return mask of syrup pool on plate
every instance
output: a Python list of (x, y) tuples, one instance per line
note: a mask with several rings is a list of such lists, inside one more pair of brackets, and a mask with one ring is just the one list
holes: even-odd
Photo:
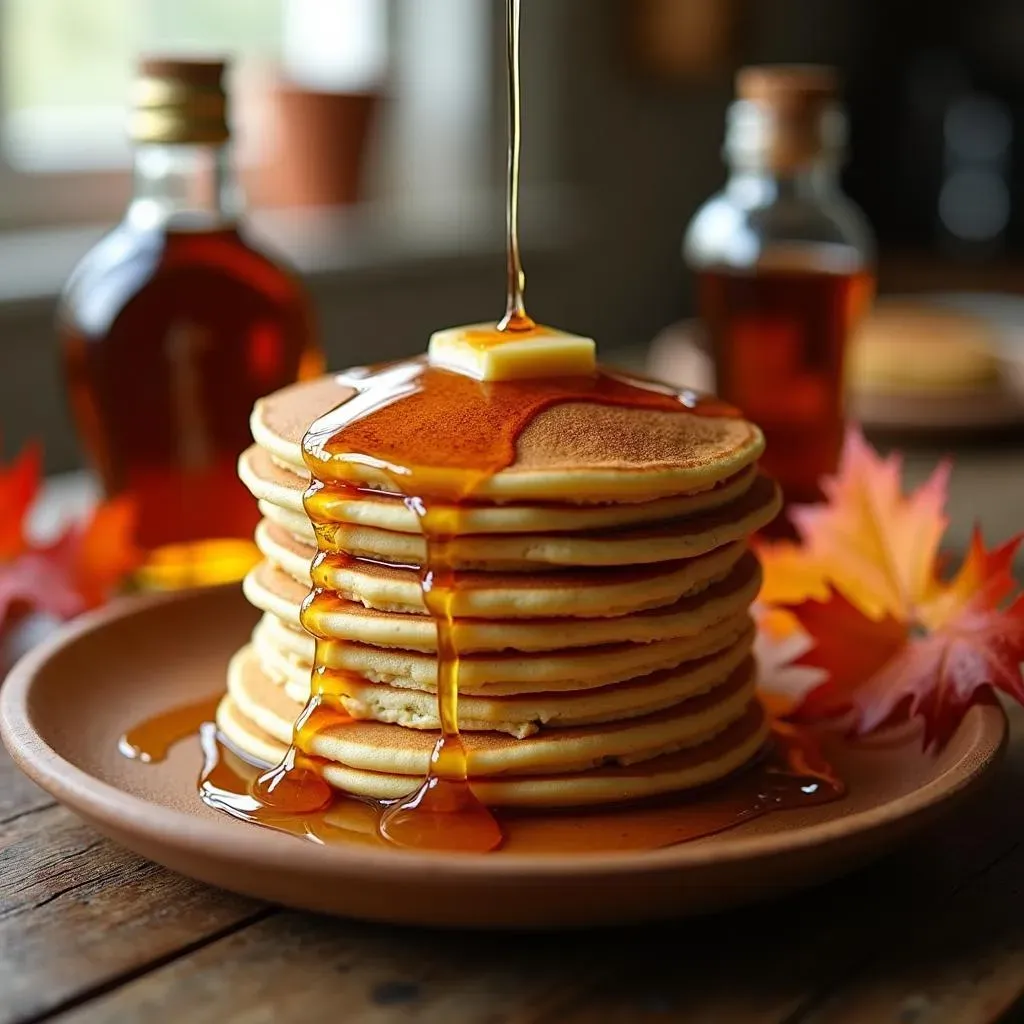
[[(465, 846), (479, 846), (493, 839), (491, 819), (496, 822), (504, 839), (502, 851), (547, 854), (655, 849), (714, 835), (767, 814), (821, 805), (842, 798), (846, 787), (827, 760), (813, 731), (786, 725), (775, 730), (762, 756), (752, 765), (724, 781), (689, 793), (619, 806), (536, 812), (498, 809), (491, 818), (460, 817), (457, 822)], [(327, 801), (317, 806), (280, 805), (253, 794), (265, 772), (242, 757), (218, 734), (211, 715), (216, 699), (182, 707), (145, 721), (128, 733), (139, 761), (159, 763), (175, 743), (199, 737), (204, 759), (196, 787), (205, 804), (247, 822), (320, 843), (351, 842), (389, 845), (380, 828), (381, 819), (398, 806), (349, 797), (327, 789)], [(430, 831), (431, 824), (410, 816), (408, 827)], [(409, 845), (437, 848), (430, 834)], [(315, 758), (300, 763), (301, 770), (316, 772)], [(315, 794), (315, 784), (303, 781), (301, 793)]]

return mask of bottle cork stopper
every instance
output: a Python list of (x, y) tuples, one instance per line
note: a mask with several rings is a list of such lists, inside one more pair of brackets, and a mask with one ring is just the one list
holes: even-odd
[(793, 170), (816, 158), (819, 153), (835, 144), (837, 111), (840, 89), (838, 74), (834, 68), (818, 65), (759, 65), (744, 67), (737, 72), (735, 87), (738, 100), (761, 112), (767, 128), (762, 138), (763, 156), (767, 165), (779, 170)]
[(741, 68), (736, 76), (736, 93), (738, 98), (768, 105), (789, 107), (818, 106), (836, 99), (840, 91), (838, 74), (834, 68), (822, 65), (760, 65)]

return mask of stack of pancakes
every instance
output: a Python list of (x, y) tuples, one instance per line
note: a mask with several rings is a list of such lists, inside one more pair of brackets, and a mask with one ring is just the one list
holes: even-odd
[[(757, 754), (768, 731), (755, 695), (750, 610), (761, 580), (747, 538), (778, 514), (778, 490), (755, 469), (764, 442), (757, 428), (742, 420), (569, 402), (546, 409), (520, 434), (515, 463), (493, 477), (472, 505), (459, 512), (465, 531), (452, 545), (459, 576), (452, 609), (460, 661), (458, 714), (474, 793), (489, 805), (563, 806), (614, 802), (689, 788), (724, 777)], [(341, 565), (315, 567), (321, 661), (345, 676), (341, 703), (351, 719), (312, 736), (306, 752), (323, 758), (326, 780), (347, 793), (389, 800), (413, 792), (426, 774), (438, 734), (436, 625), (425, 609), (419, 578), (426, 547), (416, 512), (399, 496), (373, 491), (331, 505), (334, 543), (349, 556)], [(255, 538), (265, 560), (244, 581), (247, 598), (264, 613), (249, 642), (234, 658), (217, 720), (222, 732), (241, 752), (260, 763), (275, 764), (284, 754), (310, 690), (315, 641), (299, 624), (317, 545), (301, 499), (310, 479), (302, 460), (301, 438), (314, 420), (351, 397), (352, 391), (334, 377), (288, 387), (258, 403), (251, 419), (256, 444), (240, 458), (240, 474), (264, 514)]]

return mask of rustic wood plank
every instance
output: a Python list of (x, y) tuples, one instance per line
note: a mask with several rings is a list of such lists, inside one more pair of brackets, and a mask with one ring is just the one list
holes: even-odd
[(48, 807), (54, 806), (55, 801), (17, 769), (8, 753), (0, 745), (0, 829), (23, 815), (35, 813)]
[(429, 932), (338, 921), (295, 913), (283, 913), (232, 935), (75, 1011), (61, 1021), (76, 1024), (152, 1019), (169, 1005), (191, 1024), (218, 1024), (225, 1021), (323, 1020), (330, 1014), (347, 1022), (437, 1021), (452, 1024), (505, 1021), (510, 1008), (532, 1005), (541, 1010), (549, 998), (558, 1004), (575, 990), (584, 948), (559, 936), (519, 936)]
[(1020, 881), (1024, 874), (1024, 845), (1018, 840), (1013, 847), (960, 887), (951, 898), (895, 936), (882, 932), (870, 958), (819, 1001), (812, 1002), (796, 1020), (817, 1024), (857, 1024), (864, 1021), (899, 1024), (946, 1024), (952, 1022), (985, 1024), (999, 1019), (1024, 997), (1024, 889)]
[(60, 807), (46, 807), (31, 813), (21, 813), (0, 828), (0, 1024), (35, 1020), (134, 975), (268, 913), (261, 905), (182, 878), (117, 848)]

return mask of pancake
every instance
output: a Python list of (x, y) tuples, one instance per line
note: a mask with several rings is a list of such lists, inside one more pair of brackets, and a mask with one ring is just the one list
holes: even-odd
[[(571, 619), (560, 618), (495, 620), (463, 619), (455, 621), (455, 642), (461, 654), (513, 650), (526, 653), (622, 643), (646, 644), (655, 641), (698, 636), (719, 621), (733, 620), (751, 605), (760, 587), (761, 576), (757, 560), (747, 553), (723, 580), (669, 605), (611, 618)], [(416, 652), (435, 653), (438, 627), (429, 615), (382, 612), (322, 591), (309, 596), (307, 588), (265, 560), (250, 572), (242, 583), (245, 595), (254, 606), (294, 626), (302, 626), (299, 613), (303, 604), (308, 605), (307, 628), (322, 639)]]
[[(715, 782), (738, 770), (755, 756), (768, 737), (768, 723), (757, 702), (751, 703), (742, 717), (707, 742), (630, 766), (605, 765), (580, 774), (491, 777), (472, 781), (473, 793), (489, 806), (548, 808), (597, 805), (635, 800), (690, 789)], [(263, 731), (240, 711), (229, 695), (220, 702), (216, 718), (220, 731), (234, 747), (260, 766), (278, 764), (286, 752), (286, 744)], [(330, 762), (323, 769), (325, 780), (343, 792), (370, 799), (391, 800), (407, 796), (418, 788), (420, 780), (414, 776), (369, 772)]]
[[(581, 506), (543, 505), (461, 505), (457, 513), (461, 531), (468, 534), (563, 532), (596, 529), (672, 519), (717, 507), (739, 497), (750, 487), (757, 475), (756, 467), (750, 466), (701, 492), (640, 503)], [(309, 473), (280, 465), (265, 451), (253, 444), (238, 460), (239, 477), (255, 497), (285, 510), (304, 516), (302, 497), (310, 482)], [(358, 497), (339, 497), (323, 509), (328, 518), (339, 523), (374, 527), (400, 533), (421, 534), (420, 518), (399, 495), (363, 491)]]
[[(467, 732), (462, 738), (470, 778), (494, 775), (584, 771), (606, 763), (631, 764), (705, 742), (743, 716), (754, 697), (755, 675), (753, 659), (747, 658), (723, 683), (704, 693), (652, 714), (622, 721), (569, 728), (549, 728), (522, 740), (495, 732)], [(308, 739), (307, 753), (360, 770), (425, 777), (440, 733), (409, 729), (376, 721), (353, 721), (320, 729)], [(260, 670), (258, 663), (243, 649), (228, 672), (228, 692), (240, 712), (281, 743), (289, 743), (302, 706)]]
[(258, 500), (258, 508), (264, 519), (273, 524), (280, 527), (295, 538), (315, 547), (316, 541), (314, 528), (304, 512), (297, 512), (271, 503), (265, 500)]
[[(513, 464), (480, 482), (473, 496), (503, 502), (555, 501), (582, 504), (608, 502), (641, 502), (704, 490), (752, 465), (765, 446), (759, 428), (742, 419), (580, 402), (565, 402), (540, 411), (518, 436)], [(334, 376), (287, 387), (257, 402), (250, 421), (254, 440), (276, 460), (301, 472), (304, 467), (301, 444), (305, 432), (321, 417), (316, 429), (330, 433), (330, 412), (350, 399), (356, 392)], [(390, 476), (370, 463), (351, 466), (360, 484), (378, 489), (394, 490)]]
[[(577, 726), (638, 717), (665, 708), (719, 685), (750, 653), (754, 632), (752, 628), (733, 645), (716, 654), (626, 682), (589, 690), (493, 697), (465, 694), (460, 697), (458, 712), (459, 728), (470, 731), (499, 731), (522, 739), (547, 726)], [(377, 684), (348, 675), (332, 678), (328, 675), (321, 682), (353, 718), (392, 723), (408, 728), (438, 730), (437, 699), (433, 693)], [(310, 696), (311, 680), (310, 671), (270, 645), (255, 640), (247, 652), (240, 653), (237, 666), (254, 658), (262, 672), (281, 686), (295, 703), (304, 704)]]
[[(556, 616), (587, 617), (613, 616), (672, 603), (683, 595), (697, 593), (725, 576), (745, 552), (743, 544), (736, 542), (697, 558), (640, 567), (528, 573), (463, 573), (452, 599), (452, 613), (459, 618), (530, 618)], [(341, 568), (324, 561), (315, 573), (315, 584), (376, 610), (410, 613), (425, 613), (419, 569), (354, 559)], [(256, 543), (266, 559), (308, 588), (311, 564), (316, 548), (295, 538), (284, 529), (265, 520), (256, 529)]]
[[(639, 643), (698, 635), (711, 624), (734, 617), (751, 605), (756, 597), (762, 581), (759, 566), (753, 555), (746, 554), (723, 580), (694, 595), (684, 596), (673, 604), (610, 618), (569, 619), (559, 618), (491, 620), (487, 619), (457, 619), (454, 623), (454, 642), (460, 654), (508, 650), (534, 652), (626, 642)], [(430, 615), (379, 611), (339, 597), (330, 591), (318, 591), (305, 601), (304, 626), (316, 636), (377, 646), (432, 653), (437, 651), (437, 623)], [(285, 585), (292, 590), (296, 581), (265, 561), (250, 574), (255, 578), (246, 591), (255, 605), (275, 611), (269, 598), (259, 603), (263, 588), (274, 591), (277, 598)], [(298, 619), (298, 608), (289, 621)]]
[[(685, 519), (570, 535), (564, 534), (467, 535), (456, 538), (451, 545), (452, 565), (459, 570), (532, 572), (539, 566), (570, 566), (587, 567), (641, 565), (696, 557), (723, 545), (744, 540), (770, 522), (781, 509), (781, 495), (773, 481), (760, 476), (742, 496), (728, 504)], [(421, 565), (426, 559), (426, 543), (423, 536), (392, 532), (370, 527), (341, 524), (325, 528), (321, 535), (327, 549), (390, 564)], [(262, 515), (297, 538), (314, 542), (314, 531), (306, 516), (263, 501), (258, 503)]]
[[(469, 655), (460, 659), (459, 674), (460, 694), (483, 694), (493, 696), (592, 689), (628, 680), (722, 651), (739, 641), (750, 630), (750, 614), (745, 608), (740, 614), (707, 627), (698, 635), (642, 644), (622, 643), (528, 655), (513, 654)], [(370, 681), (403, 688), (436, 692), (437, 661), (433, 655), (394, 649), (386, 649), (344, 641), (320, 641), (320, 656), (325, 668), (349, 672)], [(255, 642), (270, 644), (311, 671), (314, 642), (311, 636), (272, 615), (265, 615), (254, 631)]]
[[(574, 534), (531, 534), (454, 537), (448, 546), (448, 557), (453, 568), (464, 570), (531, 570), (537, 566), (632, 566), (695, 557), (726, 544), (745, 539), (772, 521), (781, 509), (781, 495), (775, 483), (761, 476), (745, 494), (727, 505), (686, 518), (661, 523)], [(321, 549), (394, 564), (423, 565), (428, 560), (424, 537), (342, 524), (320, 529)]]
[(889, 300), (877, 303), (851, 339), (846, 368), (848, 383), (857, 392), (889, 394), (939, 395), (969, 391), (995, 390), (1000, 383), (1001, 369), (998, 334), (989, 318), (926, 301), (913, 302)]

